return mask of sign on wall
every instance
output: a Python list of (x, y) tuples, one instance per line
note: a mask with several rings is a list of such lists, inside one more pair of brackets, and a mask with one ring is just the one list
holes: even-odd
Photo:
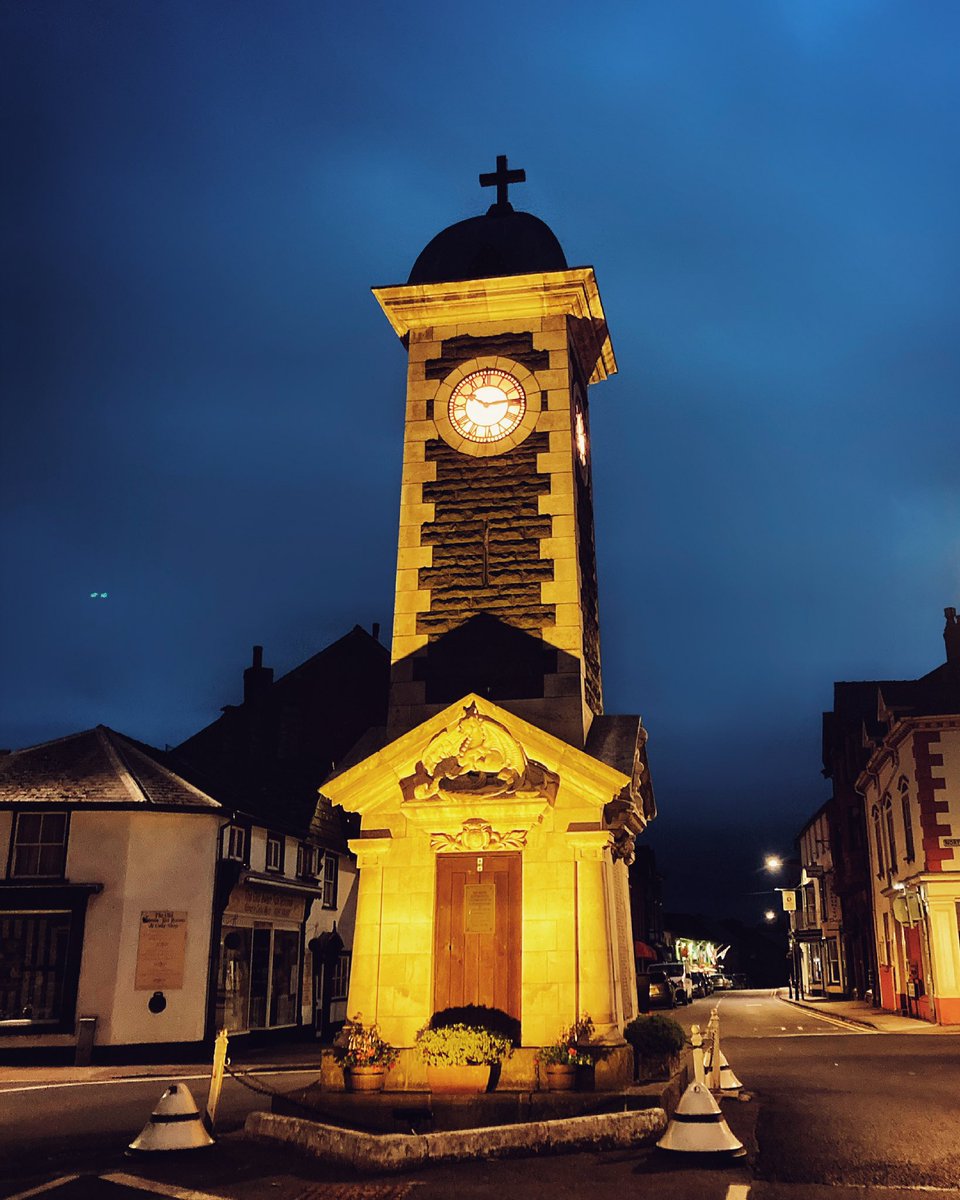
[(494, 884), (468, 884), (464, 886), (464, 933), (493, 934), (496, 930), (496, 890)]
[(183, 987), (184, 968), (187, 931), (187, 913), (183, 911), (156, 910), (142, 912), (141, 917), (134, 988), (138, 990), (175, 990)]

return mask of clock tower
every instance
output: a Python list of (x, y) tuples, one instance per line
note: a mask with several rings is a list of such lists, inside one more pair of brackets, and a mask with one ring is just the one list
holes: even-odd
[(322, 785), (324, 797), (361, 817), (359, 836), (349, 842), (360, 872), (347, 1011), (379, 1022), (386, 1038), (403, 1050), (395, 1079), (410, 1087), (424, 1087), (423, 1064), (412, 1046), (430, 1014), (467, 1005), (492, 1006), (516, 1021), (520, 1048), (510, 1062), (514, 1086), (536, 1087), (538, 1049), (587, 1011), (605, 1051), (596, 1086), (620, 1086), (632, 1078), (633, 1060), (621, 1031), (638, 1011), (627, 871), (636, 838), (655, 814), (641, 718), (603, 714), (587, 389), (617, 370), (594, 274), (591, 267), (569, 267), (556, 237), (539, 218), (512, 209), (506, 188), (524, 177), (499, 158), (496, 172), (480, 181), (497, 187), (497, 199), (485, 214), (445, 228), (419, 253), (407, 283), (373, 290), (408, 354), (401, 505), (388, 726), (369, 732), (360, 762), (349, 760)]
[(374, 293), (408, 353), (406, 408), (388, 735), (398, 736), (472, 691), (580, 749), (602, 708), (597, 582), (593, 518), (588, 388), (617, 370), (592, 267), (568, 267), (561, 245), (544, 221), (512, 208), (507, 186), (525, 179), (500, 156), (495, 173), (480, 176), (481, 185), (497, 187), (497, 199), (483, 216), (467, 219), (440, 232), (418, 256), (406, 285), (374, 288)]

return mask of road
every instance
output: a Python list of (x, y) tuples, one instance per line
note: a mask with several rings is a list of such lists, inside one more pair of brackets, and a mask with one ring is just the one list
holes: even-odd
[[(520, 1200), (622, 1200), (633, 1196), (672, 1200), (803, 1200), (960, 1200), (960, 1035), (916, 1036), (859, 1031), (790, 1006), (765, 992), (716, 995), (674, 1012), (683, 1025), (706, 1024), (713, 1003), (719, 1006), (726, 1054), (751, 1099), (723, 1099), (724, 1117), (749, 1151), (748, 1159), (720, 1165), (665, 1156), (653, 1150), (461, 1164), (422, 1171), (391, 1180), (356, 1181), (288, 1151), (251, 1145), (234, 1132), (215, 1147), (178, 1160), (124, 1159), (121, 1148), (142, 1125), (164, 1085), (156, 1079), (29, 1092), (0, 1091), (0, 1143), (16, 1161), (0, 1196), (14, 1196), (45, 1181), (79, 1173), (81, 1177), (34, 1194), (41, 1200), (143, 1200), (179, 1188), (235, 1200), (402, 1200), (478, 1200), (509, 1195)], [(247, 1110), (262, 1105), (228, 1080), (222, 1110), (227, 1124), (237, 1126)], [(274, 1075), (263, 1081), (279, 1091), (299, 1083), (296, 1076)], [(144, 1181), (134, 1187), (101, 1179), (117, 1173)], [(202, 1098), (206, 1084), (200, 1079), (191, 1085)]]

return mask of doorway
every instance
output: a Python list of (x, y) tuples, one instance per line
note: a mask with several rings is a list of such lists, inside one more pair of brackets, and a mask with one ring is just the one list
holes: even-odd
[(438, 854), (434, 954), (434, 1010), (472, 1004), (498, 1008), (520, 1021), (521, 948), (521, 855), (512, 853), (487, 854)]

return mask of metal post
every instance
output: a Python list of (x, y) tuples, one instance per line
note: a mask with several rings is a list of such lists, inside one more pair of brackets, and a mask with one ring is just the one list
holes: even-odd
[(221, 1092), (227, 1056), (228, 1034), (227, 1029), (222, 1029), (216, 1037), (209, 1089), (204, 1121), (207, 1131), (212, 1133), (214, 1128), (216, 1112)]

